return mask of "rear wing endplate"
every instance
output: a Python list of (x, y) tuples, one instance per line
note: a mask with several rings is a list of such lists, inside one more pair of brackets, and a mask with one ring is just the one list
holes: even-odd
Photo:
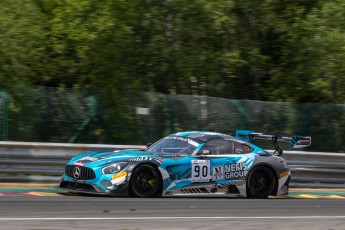
[(237, 130), (236, 133), (236, 138), (238, 138), (244, 141), (250, 142), (254, 144), (255, 144), (255, 139), (267, 140), (271, 140), (272, 141), (275, 148), (275, 152), (273, 154), (278, 156), (282, 155), (283, 151), (278, 145), (278, 141), (287, 142), (289, 142), (292, 148), (298, 148), (307, 147), (311, 145), (311, 137), (309, 136), (286, 135), (267, 134), (255, 132), (251, 130)]

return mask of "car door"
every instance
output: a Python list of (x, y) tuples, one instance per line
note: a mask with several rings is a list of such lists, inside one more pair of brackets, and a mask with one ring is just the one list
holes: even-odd
[(197, 159), (191, 162), (192, 170), (192, 182), (209, 182), (231, 180), (241, 180), (247, 176), (248, 170), (248, 165), (249, 161), (245, 154), (249, 152), (248, 146), (244, 145), (233, 140), (216, 139), (208, 142), (202, 147), (197, 156)]

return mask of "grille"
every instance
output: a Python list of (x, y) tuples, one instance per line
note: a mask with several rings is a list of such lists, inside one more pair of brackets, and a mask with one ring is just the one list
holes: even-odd
[(79, 183), (66, 181), (62, 181), (60, 185), (60, 188), (76, 190), (78, 190), (86, 192), (97, 192), (95, 188), (91, 185)]
[(96, 178), (94, 171), (90, 168), (82, 166), (68, 165), (67, 165), (65, 169), (65, 172), (67, 176), (78, 180), (91, 180)]

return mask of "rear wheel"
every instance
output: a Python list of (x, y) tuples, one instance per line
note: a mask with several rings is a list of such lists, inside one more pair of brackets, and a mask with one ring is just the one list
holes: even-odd
[(136, 168), (133, 173), (130, 180), (130, 187), (131, 195), (138, 197), (152, 197), (157, 196), (160, 189), (161, 181), (158, 170), (154, 167), (150, 165), (146, 164), (145, 164)]
[(273, 191), (276, 183), (274, 173), (271, 169), (266, 166), (257, 166), (250, 172), (247, 178), (247, 197), (252, 198), (267, 198)]

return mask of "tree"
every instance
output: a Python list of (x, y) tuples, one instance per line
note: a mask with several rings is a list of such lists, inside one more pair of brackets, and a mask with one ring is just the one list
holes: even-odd
[(44, 55), (43, 51), (45, 48), (45, 41), (47, 32), (44, 28), (45, 17), (31, 0), (15, 1), (5, 0), (0, 2), (0, 25), (1, 29), (0, 38), (0, 84), (9, 88), (19, 82), (31, 82), (35, 80), (41, 79), (43, 73), (45, 69)]

